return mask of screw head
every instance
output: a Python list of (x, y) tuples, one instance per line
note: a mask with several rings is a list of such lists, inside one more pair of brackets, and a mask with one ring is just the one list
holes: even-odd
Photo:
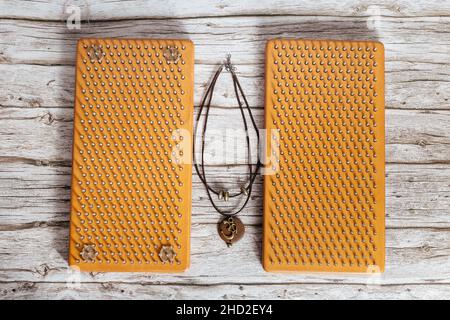
[(89, 244), (91, 245), (84, 245), (80, 255), (85, 262), (94, 262), (96, 257), (98, 254), (98, 253), (95, 249), (95, 245)]
[(163, 262), (173, 262), (175, 258), (176, 254), (172, 246), (170, 245), (166, 245), (162, 246), (160, 251), (158, 255)]
[(163, 55), (166, 60), (166, 61), (168, 64), (173, 63), (177, 63), (181, 55), (178, 50), (177, 48), (171, 46), (167, 46), (163, 53)]

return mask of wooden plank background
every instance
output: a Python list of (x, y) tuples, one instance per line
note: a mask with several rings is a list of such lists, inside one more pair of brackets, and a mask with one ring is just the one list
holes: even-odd
[[(314, 1), (264, 0), (136, 1), (48, 0), (34, 1), (0, 0), (0, 299), (145, 298), (218, 298), (346, 299), (450, 298), (450, 1), (372, 1), (336, 0)], [(260, 128), (263, 116), (264, 47), (266, 40), (277, 37), (339, 39), (369, 39), (383, 41), (386, 51), (386, 132), (387, 259), (386, 272), (381, 275), (303, 274), (270, 274), (263, 271), (261, 263), (262, 178), (258, 179), (252, 199), (242, 216), (248, 231), (244, 239), (229, 250), (218, 238), (216, 232), (217, 215), (210, 205), (198, 177), (194, 175), (193, 184), (192, 246), (191, 267), (187, 273), (169, 275), (138, 273), (72, 273), (67, 268), (68, 225), (69, 213), (75, 44), (80, 37), (157, 38), (185, 38), (193, 40), (196, 46), (195, 69), (195, 101), (197, 105), (218, 62), (231, 53)], [(208, 172), (222, 184), (239, 178), (245, 170), (245, 157), (239, 151), (240, 141), (231, 136), (218, 138), (238, 144), (229, 151), (236, 154), (225, 159), (220, 152), (208, 154)], [(241, 125), (238, 111), (234, 104), (232, 87), (220, 79), (211, 119), (217, 128), (235, 128)], [(78, 6), (83, 22), (80, 29), (69, 30), (65, 22), (74, 6)], [(215, 141), (209, 141), (208, 150), (214, 150)]]

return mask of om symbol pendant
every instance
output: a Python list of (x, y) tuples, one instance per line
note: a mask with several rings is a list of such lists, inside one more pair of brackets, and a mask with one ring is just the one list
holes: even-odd
[(240, 240), (243, 236), (245, 228), (242, 222), (239, 218), (233, 216), (229, 216), (220, 221), (218, 227), (218, 231), (221, 238), (226, 242), (229, 247), (234, 243)]

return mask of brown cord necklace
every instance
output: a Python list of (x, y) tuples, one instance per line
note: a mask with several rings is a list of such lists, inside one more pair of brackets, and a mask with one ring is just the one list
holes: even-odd
[[(201, 160), (198, 165), (195, 156), (195, 146), (196, 142), (194, 137), (193, 151), (194, 155), (194, 166), (198, 176), (204, 185), (209, 199), (212, 205), (217, 212), (224, 217), (218, 224), (218, 231), (220, 236), (229, 246), (241, 239), (245, 231), (245, 228), (242, 222), (237, 216), (246, 206), (251, 196), (254, 182), (260, 168), (261, 164), (259, 157), (255, 166), (251, 165), (251, 148), (250, 139), (248, 133), (248, 125), (244, 110), (246, 108), (251, 121), (252, 126), (256, 133), (258, 146), (259, 146), (260, 138), (258, 129), (249, 105), (235, 72), (235, 68), (231, 63), (230, 54), (227, 59), (218, 69), (213, 77), (211, 82), (199, 107), (199, 112), (196, 119), (196, 124), (195, 131), (197, 131), (199, 121), (204, 109), (206, 110), (202, 125), (201, 144)], [(216, 83), (220, 75), (224, 68), (231, 74), (236, 98), (239, 106), (245, 130), (248, 160), (248, 175), (247, 182), (240, 186), (240, 192), (232, 193), (225, 189), (218, 190), (214, 188), (207, 182), (204, 163), (205, 139), (211, 103)], [(227, 202), (231, 198), (244, 196), (245, 200), (241, 206), (236, 210), (221, 209), (215, 202), (213, 198), (213, 194), (217, 196), (219, 200)]]

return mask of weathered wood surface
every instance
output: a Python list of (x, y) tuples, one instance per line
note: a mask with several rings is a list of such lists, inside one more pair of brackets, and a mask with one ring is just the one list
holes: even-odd
[[(0, 299), (143, 298), (224, 298), (343, 299), (450, 298), (450, 1), (379, 1), (374, 6), (371, 1), (331, 0), (310, 2), (276, 1), (197, 1), (193, 3), (182, 1), (120, 1), (0, 1)], [(215, 230), (218, 217), (211, 208), (198, 177), (194, 175), (191, 258), (191, 268), (187, 273), (171, 275), (136, 273), (100, 273), (72, 274), (67, 269), (67, 256), (70, 185), (75, 43), (79, 37), (188, 38), (196, 43), (195, 100), (197, 104), (216, 65), (228, 52), (232, 53), (258, 123), (262, 127), (263, 113), (264, 45), (267, 38), (288, 37), (381, 40), (386, 48), (386, 182), (387, 271), (381, 276), (330, 274), (267, 274), (261, 267), (262, 178), (258, 178), (251, 201), (242, 216), (248, 232), (245, 238), (229, 250), (216, 237)], [(228, 129), (224, 137), (207, 143), (209, 171), (220, 185), (238, 181), (245, 171), (245, 155), (240, 147), (242, 142)], [(219, 82), (211, 120), (217, 129), (236, 128), (241, 124), (237, 108), (233, 108), (233, 93), (223, 77)], [(79, 3), (84, 21), (81, 31), (66, 29), (67, 7)], [(226, 154), (216, 151), (223, 149), (223, 141), (227, 141)]]
[[(333, 38), (340, 39), (379, 39), (384, 43), (386, 52), (386, 103), (388, 108), (403, 109), (450, 109), (448, 86), (450, 71), (450, 41), (446, 35), (450, 32), (450, 17), (397, 18), (379, 17), (379, 29), (369, 30), (367, 18), (349, 18), (273, 17), (240, 17), (161, 20), (118, 21), (113, 23), (101, 22), (92, 22), (76, 32), (66, 29), (64, 22), (0, 20), (2, 39), (0, 46), (0, 83), (4, 84), (0, 97), (0, 105), (12, 107), (71, 107), (73, 99), (74, 67), (74, 51), (77, 39), (81, 37), (118, 37), (191, 38), (196, 44), (195, 86), (200, 89), (205, 86), (218, 62), (222, 61), (226, 53), (232, 53), (245, 87), (262, 88), (264, 79), (264, 67), (263, 63), (265, 43), (267, 39), (278, 37)], [(230, 102), (229, 97), (233, 95), (232, 88), (223, 79), (218, 84), (222, 94), (216, 96), (215, 103), (223, 106)], [(248, 90), (248, 98), (252, 106), (263, 108), (263, 96), (259, 90)], [(200, 100), (202, 91), (197, 89), (196, 102)]]
[(383, 15), (398, 17), (433, 16), (444, 16), (449, 14), (450, 10), (448, 1), (433, 0), (429, 1), (378, 0), (374, 6), (373, 1), (367, 0), (358, 1), (350, 0), (337, 1), (333, 0), (324, 0), (319, 2), (280, 0), (275, 1), (265, 0), (252, 1), (226, 0), (217, 1), (203, 0), (197, 0), (193, 3), (175, 0), (166, 0), (163, 4), (157, 0), (122, 0), (120, 5), (114, 1), (102, 0), (98, 1), (74, 0), (32, 1), (16, 0), (2, 0), (2, 16), (8, 18), (42, 20), (61, 20), (66, 18), (65, 10), (72, 5), (79, 5), (83, 13), (91, 20), (100, 20), (105, 21), (129, 19), (163, 19), (171, 18), (245, 16), (289, 16), (296, 15), (316, 17), (339, 16), (359, 16), (366, 17), (371, 15), (378, 9)]

